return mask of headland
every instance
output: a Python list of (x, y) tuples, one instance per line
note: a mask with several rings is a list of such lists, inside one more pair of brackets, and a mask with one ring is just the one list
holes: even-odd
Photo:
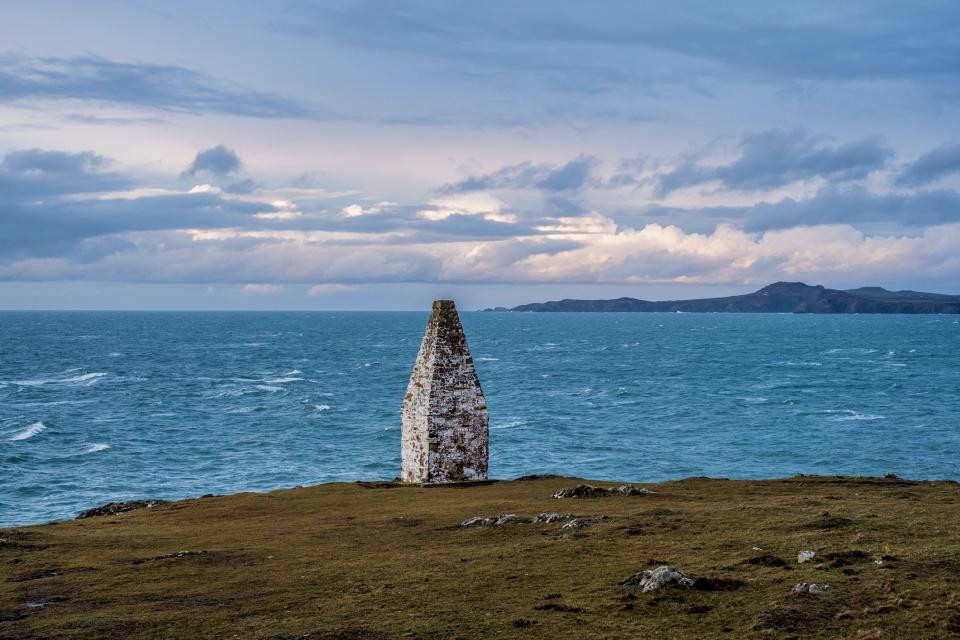
[[(960, 485), (951, 481), (919, 482), (897, 478), (795, 477), (765, 482), (695, 478), (608, 491), (617, 484), (549, 476), (498, 482), (426, 487), (385, 482), (328, 484), (270, 492), (202, 497), (62, 522), (0, 530), (0, 638), (225, 638), (359, 640), (394, 638), (946, 638), (960, 635), (960, 532), (956, 517)], [(683, 574), (672, 583), (644, 592), (654, 572), (665, 565)], [(556, 492), (573, 489), (571, 497), (555, 498)]]

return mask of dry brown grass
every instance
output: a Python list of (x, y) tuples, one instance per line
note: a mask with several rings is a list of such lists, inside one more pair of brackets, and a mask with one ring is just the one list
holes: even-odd
[[(960, 487), (952, 482), (910, 483), (901, 480), (799, 477), (773, 481), (686, 480), (649, 486), (655, 495), (556, 500), (550, 495), (578, 480), (550, 478), (465, 487), (420, 488), (340, 484), (183, 501), (117, 515), (0, 531), (0, 638), (260, 638), (264, 639), (497, 638), (947, 638), (960, 635)], [(723, 590), (667, 589), (640, 595), (617, 584), (632, 573), (667, 562), (693, 576), (726, 579)], [(557, 511), (604, 518), (574, 533), (556, 524), (519, 524), (493, 528), (457, 528), (470, 516)], [(800, 581), (832, 584), (825, 595), (794, 595), (790, 588)], [(798, 566), (795, 555), (802, 549), (816, 550), (819, 561)]]

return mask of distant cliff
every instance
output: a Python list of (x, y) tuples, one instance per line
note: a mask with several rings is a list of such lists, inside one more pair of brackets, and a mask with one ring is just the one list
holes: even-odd
[(484, 311), (539, 312), (717, 312), (796, 313), (876, 313), (899, 314), (960, 314), (960, 296), (908, 291), (891, 291), (878, 287), (865, 287), (848, 290), (838, 290), (796, 282), (777, 282), (750, 294), (717, 298), (664, 301), (649, 301), (626, 297), (610, 300), (580, 300), (570, 299), (521, 305), (510, 309), (500, 307)]

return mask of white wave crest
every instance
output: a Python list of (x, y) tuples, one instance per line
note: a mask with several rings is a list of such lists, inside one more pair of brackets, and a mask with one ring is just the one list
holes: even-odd
[(89, 373), (69, 378), (63, 380), (64, 383), (69, 383), (80, 384), (87, 386), (106, 376), (106, 373), (98, 372)]
[(93, 443), (84, 448), (83, 454), (89, 454), (94, 453), (105, 450), (110, 448), (110, 445), (105, 443)]
[(303, 381), (303, 378), (295, 377), (282, 377), (279, 378), (264, 380), (265, 383), (270, 384), (280, 384), (292, 382)]
[[(48, 385), (90, 386), (109, 374), (98, 372), (94, 372), (65, 378), (51, 378), (31, 379), (16, 381), (11, 381), (16, 385), (20, 386), (33, 387)], [(77, 370), (73, 369), (68, 372)]]
[(838, 421), (870, 421), (886, 419), (886, 416), (870, 414), (863, 414), (854, 412), (848, 415), (840, 416), (834, 419)]
[(43, 422), (39, 421), (29, 425), (9, 438), (10, 441), (22, 441), (34, 437), (46, 429), (46, 426)]
[(525, 425), (526, 421), (522, 419), (517, 419), (512, 421), (493, 425), (489, 428), (492, 430), (509, 429), (519, 427)]
[(313, 405), (314, 409), (318, 412), (327, 411), (331, 409), (330, 405), (323, 404), (319, 404), (317, 405)]

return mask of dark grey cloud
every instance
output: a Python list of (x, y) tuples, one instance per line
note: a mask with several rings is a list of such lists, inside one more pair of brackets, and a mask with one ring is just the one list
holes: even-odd
[[(376, 214), (345, 218), (339, 211), (308, 211), (307, 215), (291, 218), (271, 218), (256, 215), (280, 212), (277, 206), (261, 201), (231, 199), (213, 191), (137, 197), (96, 197), (99, 192), (125, 190), (140, 186), (131, 176), (110, 170), (111, 161), (91, 151), (76, 153), (33, 149), (12, 151), (0, 159), (0, 263), (27, 258), (62, 257), (89, 263), (108, 253), (130, 249), (132, 243), (126, 236), (132, 233), (224, 228), (254, 230), (335, 231), (380, 234), (399, 230), (410, 232), (382, 244), (448, 241), (456, 239), (491, 240), (532, 235), (535, 221), (517, 224), (488, 220), (480, 215), (453, 214), (439, 220), (425, 219), (420, 212), (441, 209), (429, 204), (391, 205)], [(209, 176), (222, 183), (226, 193), (249, 193), (259, 186), (249, 178), (236, 178), (242, 164), (237, 154), (222, 145), (200, 152), (186, 173)], [(233, 244), (269, 244), (272, 240), (238, 238)], [(369, 242), (360, 238), (338, 244)]]
[(743, 210), (742, 223), (746, 231), (759, 231), (805, 225), (846, 223), (853, 224), (890, 223), (904, 227), (921, 227), (960, 222), (960, 194), (953, 191), (927, 191), (910, 194), (874, 195), (863, 188), (845, 190), (827, 189), (810, 199), (802, 200), (785, 199), (776, 203), (762, 203)]
[(875, 194), (862, 187), (848, 188), (824, 188), (811, 198), (799, 200), (787, 198), (771, 203), (765, 202), (745, 207), (720, 206), (696, 208), (681, 208), (657, 206), (618, 212), (612, 216), (619, 224), (633, 226), (654, 223), (678, 226), (689, 232), (708, 233), (720, 222), (752, 232), (758, 232), (802, 226), (847, 224), (861, 228), (882, 227), (888, 231), (895, 229), (912, 232), (919, 228), (960, 222), (960, 193), (949, 190), (924, 191), (902, 194)]
[(183, 175), (188, 176), (196, 176), (200, 174), (206, 174), (216, 177), (226, 177), (236, 173), (242, 168), (242, 162), (236, 152), (221, 144), (198, 152), (190, 165), (184, 170)]
[(277, 211), (274, 206), (264, 203), (232, 201), (212, 193), (194, 193), (132, 198), (98, 198), (93, 194), (130, 189), (138, 184), (131, 176), (110, 170), (110, 160), (90, 151), (76, 153), (35, 149), (9, 151), (0, 162), (0, 256), (6, 259), (33, 256), (52, 256), (72, 251), (80, 241), (96, 237), (132, 231), (241, 225), (257, 219), (251, 217), (256, 213)]
[(83, 241), (100, 236), (142, 231), (243, 226), (260, 226), (253, 214), (277, 210), (269, 204), (228, 200), (214, 193), (194, 193), (132, 198), (94, 199), (77, 200), (59, 197), (41, 201), (10, 201), (0, 192), (0, 259), (16, 259), (28, 257), (51, 257), (69, 254)]
[(548, 192), (575, 191), (585, 186), (591, 180), (591, 172), (598, 162), (594, 156), (582, 155), (560, 166), (548, 163), (535, 164), (528, 162), (507, 166), (491, 173), (470, 177), (455, 183), (445, 185), (438, 190), (442, 193), (459, 193), (497, 189), (537, 189)]
[(129, 176), (106, 170), (109, 164), (105, 158), (92, 152), (75, 153), (34, 149), (8, 152), (0, 162), (0, 203), (8, 203), (14, 200), (29, 199), (44, 199), (70, 194), (81, 194), (126, 189), (134, 183)]
[(84, 100), (188, 113), (214, 113), (263, 118), (318, 118), (330, 115), (306, 107), (290, 99), (234, 85), (183, 67), (168, 65), (117, 62), (94, 56), (62, 58), (31, 58), (9, 53), (0, 55), (0, 102), (51, 100)]
[(674, 170), (660, 177), (660, 194), (667, 194), (682, 188), (717, 180), (725, 189), (740, 191), (751, 191), (775, 188), (806, 179), (823, 178), (835, 184), (864, 178), (870, 173), (886, 166), (895, 153), (878, 139), (872, 138), (831, 146), (821, 137), (812, 136), (800, 130), (788, 131), (772, 130), (746, 136), (739, 143), (740, 158), (724, 165), (704, 166), (698, 158), (688, 159)]
[[(393, 51), (455, 62), (464, 74), (483, 66), (505, 72), (535, 72), (550, 80), (572, 80), (563, 89), (593, 91), (646, 78), (669, 79), (669, 67), (685, 61), (699, 61), (703, 75), (731, 72), (747, 78), (783, 84), (797, 81), (892, 80), (950, 86), (960, 75), (960, 9), (954, 2), (938, 1), (906, 4), (894, 2), (850, 2), (839, 6), (826, 0), (789, 4), (763, 2), (719, 3), (702, 0), (639, 3), (628, 0), (605, 1), (602, 12), (587, 4), (536, 0), (521, 3), (499, 0), (480, 4), (425, 0), (397, 3), (386, 0), (363, 0), (332, 5), (309, 2), (293, 2), (271, 28), (358, 48)], [(583, 56), (588, 47), (593, 55)]]
[(219, 187), (226, 193), (234, 195), (244, 195), (252, 193), (263, 186), (251, 178), (237, 176), (242, 170), (243, 164), (239, 156), (235, 151), (221, 144), (214, 147), (198, 152), (192, 162), (181, 174), (181, 178), (191, 177), (203, 179)]
[(942, 145), (922, 155), (903, 169), (896, 181), (899, 186), (912, 187), (921, 186), (952, 174), (960, 173), (960, 143)]

